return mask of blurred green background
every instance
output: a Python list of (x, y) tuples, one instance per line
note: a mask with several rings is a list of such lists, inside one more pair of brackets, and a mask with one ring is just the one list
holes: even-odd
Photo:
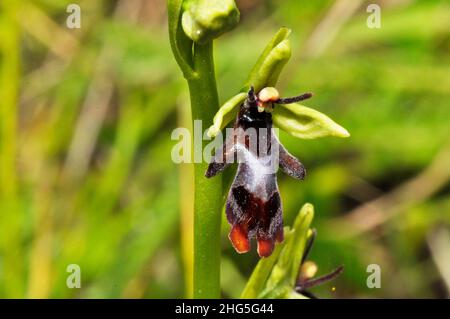
[[(173, 58), (168, 41), (165, 0), (71, 1), (60, 0), (0, 1), (0, 297), (59, 298), (183, 298), (191, 284), (190, 208), (192, 204), (189, 167), (174, 165), (171, 160), (171, 130), (189, 122), (188, 89)], [(238, 91), (264, 46), (281, 25), (292, 29), (293, 56), (281, 76), (278, 88), (284, 97), (311, 90), (316, 96), (304, 104), (329, 115), (353, 134), (348, 140), (329, 138), (307, 141), (281, 134), (282, 143), (306, 165), (309, 177), (302, 183), (279, 173), (279, 183), (287, 226), (305, 201), (315, 204), (316, 214), (313, 223), (319, 234), (310, 258), (319, 265), (319, 276), (343, 264), (346, 270), (337, 280), (310, 290), (322, 298), (444, 298), (450, 295), (450, 2), (442, 1), (385, 0), (368, 2), (357, 0), (315, 1), (240, 0), (241, 21), (237, 28), (216, 41), (215, 54), (220, 100), (224, 101)], [(258, 258), (255, 252), (238, 256), (226, 237), (230, 226), (224, 220), (222, 277), (223, 297), (238, 297)], [(66, 28), (66, 6), (72, 2), (81, 6), (81, 29)], [(366, 24), (368, 3), (381, 5), (381, 29), (369, 29)], [(368, 264), (381, 265), (381, 289), (369, 289), (366, 284)], [(69, 289), (66, 284), (68, 264), (78, 264), (81, 269), (81, 289)]]

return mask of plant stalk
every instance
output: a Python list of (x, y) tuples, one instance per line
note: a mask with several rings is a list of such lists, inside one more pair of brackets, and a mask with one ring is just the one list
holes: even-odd
[[(220, 285), (221, 227), (222, 185), (221, 176), (216, 176), (212, 179), (206, 179), (205, 174), (208, 164), (202, 160), (201, 163), (194, 163), (194, 281), (194, 298), (220, 298)], [(210, 42), (205, 44), (194, 44), (193, 61), (196, 76), (188, 80), (191, 103), (192, 120), (201, 120), (203, 128), (208, 127), (213, 121), (214, 115), (219, 107), (213, 60), (213, 44)], [(202, 140), (202, 150), (207, 142)]]

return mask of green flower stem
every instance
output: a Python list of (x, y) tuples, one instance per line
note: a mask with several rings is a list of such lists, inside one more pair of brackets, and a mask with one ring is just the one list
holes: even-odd
[[(239, 12), (233, 0), (198, 1), (168, 0), (169, 34), (173, 54), (188, 83), (190, 93), (192, 120), (200, 120), (204, 127), (213, 122), (214, 115), (219, 108), (218, 96), (215, 78), (213, 58), (213, 40), (234, 27), (239, 22)], [(208, 162), (194, 163), (194, 263), (193, 294), (194, 298), (220, 298), (220, 263), (221, 247), (220, 243), (222, 196), (222, 180), (220, 176), (208, 180), (205, 176)], [(203, 141), (202, 150), (206, 145), (208, 141)]]
[[(220, 263), (221, 247), (220, 242), (222, 195), (222, 184), (221, 177), (217, 176), (212, 179), (207, 179), (204, 175), (209, 163), (203, 162), (195, 164), (194, 187), (195, 192), (194, 197), (194, 298), (220, 298)], [(212, 123), (214, 115), (219, 106), (214, 70), (212, 42), (204, 44), (194, 44), (193, 63), (197, 76), (188, 80), (190, 94), (192, 118), (194, 120), (202, 120), (203, 125)], [(203, 144), (209, 142), (204, 140)]]

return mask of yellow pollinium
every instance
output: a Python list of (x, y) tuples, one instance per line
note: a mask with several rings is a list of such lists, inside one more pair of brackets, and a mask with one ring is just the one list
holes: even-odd
[(267, 87), (265, 88), (264, 88), (258, 93), (258, 97), (259, 101), (263, 102), (273, 102), (279, 99), (279, 93), (276, 88), (272, 87)]
[(271, 112), (273, 111), (273, 107), (272, 103), (279, 99), (279, 92), (273, 87), (266, 87), (261, 90), (258, 94), (258, 111), (261, 112), (265, 111), (267, 112)]

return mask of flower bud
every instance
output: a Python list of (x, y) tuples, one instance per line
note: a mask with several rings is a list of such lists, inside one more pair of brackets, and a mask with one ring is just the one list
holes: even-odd
[(235, 27), (239, 21), (240, 13), (234, 1), (235, 0), (200, 0), (192, 1), (186, 1), (185, 10), (182, 16), (182, 27), (186, 35), (195, 42), (203, 44), (208, 42), (216, 38)]
[(318, 266), (312, 261), (306, 261), (301, 265), (299, 273), (299, 279), (298, 279), (300, 282), (304, 282), (314, 277), (316, 274), (318, 270)]

